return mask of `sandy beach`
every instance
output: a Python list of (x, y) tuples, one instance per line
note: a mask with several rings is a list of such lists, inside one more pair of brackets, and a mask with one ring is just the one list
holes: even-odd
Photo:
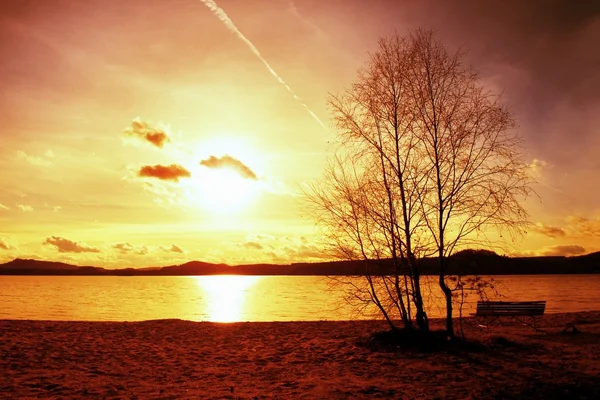
[[(0, 321), (0, 397), (4, 399), (23, 398), (200, 399), (347, 399), (351, 398), (438, 399), (600, 399), (600, 312), (545, 315), (540, 321), (541, 333), (507, 317), (486, 331), (471, 320), (465, 322), (465, 336), (484, 345), (480, 350), (465, 352), (420, 353), (405, 351), (383, 352), (370, 350), (360, 345), (371, 332), (386, 329), (386, 325), (376, 321), (348, 322), (289, 322), (224, 324), (175, 320), (160, 320), (141, 322), (65, 322), (10, 320)], [(566, 325), (574, 322), (581, 333), (561, 333)]]

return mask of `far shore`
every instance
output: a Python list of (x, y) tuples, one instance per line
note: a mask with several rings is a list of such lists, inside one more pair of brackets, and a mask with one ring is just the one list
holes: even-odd
[[(507, 318), (498, 321), (487, 330), (477, 325), (482, 322), (468, 317), (464, 322), (464, 332), (467, 338), (482, 344), (477, 351), (450, 351), (428, 353), (400, 350), (383, 352), (370, 350), (361, 345), (370, 333), (388, 329), (383, 321), (209, 323), (177, 320), (156, 320), (140, 322), (71, 322), (14, 320), (0, 320), (0, 398), (18, 398), (231, 399), (360, 399), (364, 398), (465, 399), (600, 399), (600, 311), (574, 313), (548, 314), (540, 318), (538, 332), (515, 319)], [(573, 323), (579, 333), (564, 329)], [(436, 319), (432, 325), (439, 327), (442, 321)]]
[[(246, 264), (238, 265), (218, 264), (199, 261), (190, 261), (183, 264), (158, 267), (110, 269), (96, 266), (81, 266), (59, 262), (28, 259), (17, 259), (0, 265), (0, 275), (50, 275), (89, 276), (193, 276), (214, 275), (295, 276), (363, 276), (365, 271), (365, 260), (343, 261), (302, 262), (287, 264)], [(600, 252), (580, 256), (507, 257), (483, 249), (473, 251), (462, 251), (448, 258), (447, 275), (527, 275), (550, 274), (600, 274)], [(374, 275), (382, 275), (394, 273), (395, 269), (391, 259), (368, 260), (370, 273)], [(425, 258), (420, 260), (420, 275), (435, 275), (439, 273), (438, 261), (434, 258)]]

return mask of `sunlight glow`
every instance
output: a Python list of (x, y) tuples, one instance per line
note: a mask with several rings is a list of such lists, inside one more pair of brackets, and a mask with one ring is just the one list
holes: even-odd
[[(229, 214), (241, 212), (255, 201), (263, 189), (263, 184), (260, 179), (261, 163), (257, 152), (241, 139), (229, 137), (217, 137), (197, 144), (191, 147), (188, 161), (183, 164), (191, 171), (191, 179), (182, 180), (180, 184), (184, 191), (188, 204), (194, 205), (213, 214)], [(211, 168), (199, 164), (200, 160), (205, 160), (211, 157), (221, 158), (225, 156), (229, 156), (241, 162), (260, 178), (250, 179), (241, 175), (236, 169), (227, 166)]]
[(257, 196), (259, 187), (256, 182), (240, 177), (236, 172), (225, 169), (206, 171), (201, 178), (203, 189), (196, 200), (202, 207), (213, 212), (235, 212), (239, 211), (252, 203)]
[(196, 277), (198, 286), (203, 290), (203, 296), (206, 296), (206, 308), (207, 320), (213, 322), (232, 322), (241, 321), (246, 300), (246, 291), (261, 277), (253, 276), (216, 275), (212, 276), (200, 276)]

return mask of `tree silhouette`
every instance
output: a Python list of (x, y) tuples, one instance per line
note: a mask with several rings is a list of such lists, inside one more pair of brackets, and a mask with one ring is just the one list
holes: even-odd
[[(481, 242), (490, 229), (520, 233), (529, 219), (521, 201), (531, 192), (532, 181), (521, 153), (521, 142), (515, 131), (516, 124), (510, 112), (501, 103), (499, 98), (484, 87), (474, 72), (462, 64), (463, 52), (449, 54), (430, 31), (419, 30), (405, 37), (397, 35), (379, 41), (379, 46), (350, 88), (339, 95), (330, 95), (328, 100), (339, 136), (338, 146), (321, 181), (314, 183), (307, 193), (315, 217), (329, 243), (340, 258), (365, 260), (365, 285), (353, 285), (353, 297), (360, 302), (375, 304), (393, 330), (399, 328), (395, 321), (401, 320), (405, 329), (412, 329), (413, 319), (421, 330), (429, 329), (421, 282), (420, 259), (433, 256), (438, 259), (440, 287), (445, 297), (447, 335), (454, 337), (452, 291), (447, 283), (446, 268), (448, 256), (461, 247)], [(373, 273), (373, 268), (385, 260), (392, 268), (385, 273)]]

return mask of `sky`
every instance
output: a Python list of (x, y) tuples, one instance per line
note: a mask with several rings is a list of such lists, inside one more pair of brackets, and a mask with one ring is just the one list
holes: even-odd
[(466, 62), (480, 72), (482, 83), (500, 94), (513, 112), (525, 144), (524, 151), (537, 180), (535, 196), (526, 201), (533, 227), (507, 249), (511, 255), (580, 255), (600, 250), (600, 65), (600, 2), (547, 0), (503, 1), (220, 0), (216, 2), (196, 0), (87, 0), (0, 0), (0, 263), (17, 257), (60, 261), (113, 268), (170, 265), (194, 259), (226, 263), (316, 261), (325, 257), (317, 229), (304, 210), (302, 187), (321, 176), (336, 135), (326, 103), (328, 93), (338, 93), (350, 85), (381, 38), (419, 28), (433, 29), (449, 50), (466, 49)]

